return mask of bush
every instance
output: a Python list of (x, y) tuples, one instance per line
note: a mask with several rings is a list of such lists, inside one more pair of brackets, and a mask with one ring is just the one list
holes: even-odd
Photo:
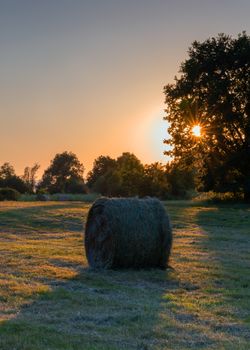
[(100, 195), (96, 193), (82, 194), (64, 194), (56, 193), (58, 194), (53, 194), (49, 196), (50, 199), (48, 200), (55, 201), (75, 201), (90, 202), (88, 203), (94, 202), (98, 197), (99, 199)]
[(71, 194), (87, 194), (88, 192), (87, 186), (85, 185), (84, 181), (80, 179), (76, 179), (72, 178), (66, 184), (65, 192)]
[(208, 192), (204, 192), (199, 194), (195, 199), (195, 201), (198, 201), (211, 203), (215, 204), (220, 203), (226, 203), (243, 202), (244, 197), (243, 193), (239, 192), (238, 193), (230, 192), (221, 193), (210, 191)]
[(0, 188), (0, 199), (1, 201), (5, 200), (16, 201), (19, 199), (20, 195), (20, 193), (14, 189), (5, 187), (7, 188)]
[(21, 194), (21, 195), (18, 200), (18, 201), (23, 202), (29, 202), (36, 201), (36, 195), (34, 194), (29, 194), (25, 193), (27, 194)]
[(48, 194), (38, 193), (36, 196), (36, 200), (39, 201), (46, 201), (50, 200), (50, 196)]
[(15, 189), (18, 193), (22, 193), (23, 194), (29, 192), (29, 188), (21, 178), (15, 175), (8, 178), (2, 179), (4, 178), (0, 178), (0, 188), (6, 188)]

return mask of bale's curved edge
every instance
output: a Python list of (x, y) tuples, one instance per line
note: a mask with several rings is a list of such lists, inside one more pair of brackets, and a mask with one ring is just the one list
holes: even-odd
[(88, 261), (91, 267), (98, 268), (128, 268), (132, 267), (136, 268), (151, 267), (166, 268), (168, 263), (170, 253), (172, 244), (172, 232), (168, 216), (164, 207), (158, 199), (150, 198), (145, 199), (129, 198), (99, 198), (92, 206), (88, 214), (85, 233), (85, 248)]
[(112, 234), (109, 228), (105, 215), (103, 215), (106, 198), (100, 198), (95, 201), (90, 210), (88, 214), (86, 225), (85, 234), (85, 249), (87, 258), (89, 265), (95, 268), (111, 268), (113, 263), (113, 247)]

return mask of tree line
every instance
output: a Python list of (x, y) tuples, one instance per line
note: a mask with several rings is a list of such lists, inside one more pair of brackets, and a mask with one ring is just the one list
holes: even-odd
[(188, 171), (180, 167), (178, 163), (172, 162), (165, 165), (158, 162), (144, 165), (133, 153), (125, 152), (116, 159), (102, 155), (95, 159), (92, 170), (84, 177), (84, 167), (75, 154), (71, 152), (65, 152), (55, 155), (47, 169), (44, 172), (41, 179), (37, 181), (37, 172), (40, 166), (36, 163), (31, 167), (25, 167), (23, 176), (17, 176), (12, 165), (8, 163), (4, 163), (0, 168), (0, 188), (11, 188), (21, 193), (38, 194), (72, 193), (74, 194), (79, 193), (84, 194), (90, 192), (99, 193), (106, 196), (138, 196), (142, 197), (147, 196), (154, 196), (162, 199), (187, 197), (190, 191), (194, 189), (194, 174), (192, 170)]

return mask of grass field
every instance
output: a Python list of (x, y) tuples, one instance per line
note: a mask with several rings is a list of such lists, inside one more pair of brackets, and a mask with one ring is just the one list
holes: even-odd
[(201, 204), (193, 202), (168, 202), (167, 206), (173, 226), (174, 242), (170, 264), (172, 268), (165, 271), (154, 270), (128, 271), (94, 271), (88, 268), (83, 248), (83, 226), (90, 204), (73, 202), (17, 203), (6, 202), (0, 204), (0, 349), (9, 350), (71, 350), (156, 349), (250, 349), (250, 208), (242, 205), (216, 206)]

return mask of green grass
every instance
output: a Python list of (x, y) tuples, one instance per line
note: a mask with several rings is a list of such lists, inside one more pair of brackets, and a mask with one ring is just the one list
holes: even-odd
[[(81, 194), (67, 194), (57, 193), (59, 194), (55, 194), (49, 195), (51, 194), (46, 194), (46, 198), (47, 197), (49, 201), (78, 201), (90, 203), (94, 202), (96, 199), (100, 197), (100, 194), (95, 193)], [(21, 194), (20, 199), (19, 197), (18, 201), (23, 202), (30, 202), (39, 201), (36, 194)]]
[(250, 349), (250, 208), (243, 205), (213, 205), (187, 201), (173, 201), (166, 204), (173, 225), (174, 237), (173, 251), (170, 262), (172, 268), (166, 271), (152, 270), (95, 271), (88, 268), (83, 247), (83, 227), (90, 204), (75, 202), (15, 202), (0, 203), (0, 349), (7, 350), (67, 350), (160, 349)]

